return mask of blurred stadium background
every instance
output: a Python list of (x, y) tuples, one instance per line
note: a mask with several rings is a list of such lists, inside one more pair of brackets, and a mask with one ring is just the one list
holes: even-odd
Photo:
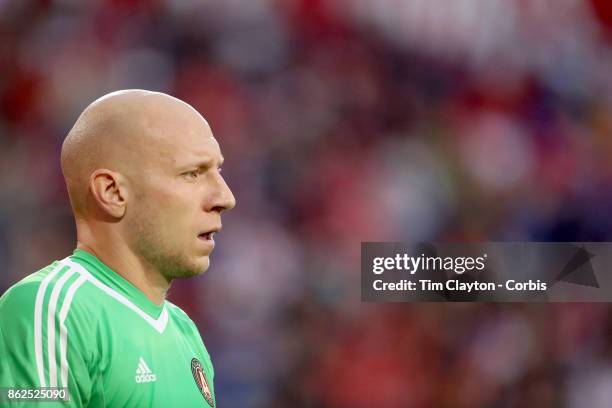
[(607, 241), (612, 236), (612, 7), (607, 0), (224, 0), (0, 0), (0, 293), (23, 276), (71, 252), (75, 244), (74, 228), (59, 165), (60, 144), (80, 111), (99, 95), (121, 88), (143, 88), (164, 91), (190, 102), (207, 117), (227, 157), (224, 173), (237, 198), (238, 207), (227, 214), (210, 271), (199, 279), (174, 283), (170, 298), (186, 310), (198, 324), (215, 363), (218, 404), (222, 407), (544, 407), (596, 408), (612, 406), (612, 307), (607, 304), (361, 304), (359, 289), (359, 242), (376, 240)]

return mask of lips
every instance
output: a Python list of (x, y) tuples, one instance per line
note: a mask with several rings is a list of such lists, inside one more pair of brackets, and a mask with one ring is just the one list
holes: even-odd
[(213, 235), (214, 237), (215, 232), (209, 232), (205, 233), (202, 233), (197, 236), (201, 239), (209, 240), (213, 240)]
[(214, 241), (214, 235), (221, 230), (221, 227), (219, 226), (206, 231), (203, 231), (198, 234), (198, 238), (203, 240), (210, 241)]

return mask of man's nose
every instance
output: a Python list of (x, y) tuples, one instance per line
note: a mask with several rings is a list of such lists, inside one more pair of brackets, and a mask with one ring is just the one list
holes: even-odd
[(219, 173), (215, 178), (215, 191), (213, 199), (211, 203), (211, 210), (220, 212), (234, 208), (236, 204), (236, 200), (231, 190), (222, 176)]

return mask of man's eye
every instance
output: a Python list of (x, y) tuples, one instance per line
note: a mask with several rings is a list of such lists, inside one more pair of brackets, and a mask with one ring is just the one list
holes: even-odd
[(199, 175), (199, 171), (197, 170), (192, 170), (194, 171), (190, 171), (183, 174), (187, 179), (196, 179)]

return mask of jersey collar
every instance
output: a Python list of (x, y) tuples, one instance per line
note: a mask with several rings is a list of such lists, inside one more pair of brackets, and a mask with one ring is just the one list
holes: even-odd
[(154, 303), (139, 289), (121, 275), (113, 270), (94, 255), (82, 249), (75, 249), (70, 259), (81, 265), (103, 284), (122, 295), (143, 311), (149, 316), (155, 319), (159, 318), (165, 308), (166, 300), (161, 306)]

